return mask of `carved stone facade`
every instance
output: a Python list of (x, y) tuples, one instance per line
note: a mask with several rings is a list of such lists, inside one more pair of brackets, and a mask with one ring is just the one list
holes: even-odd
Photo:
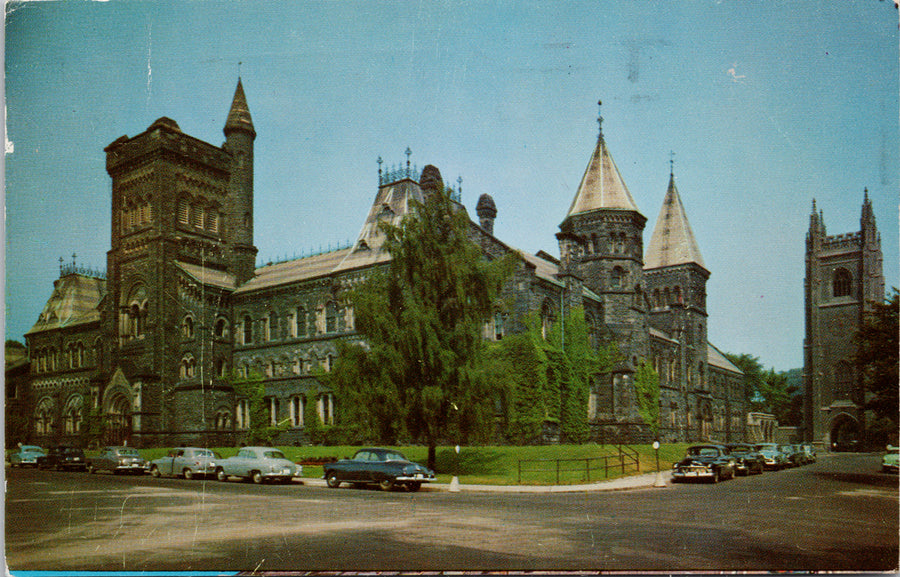
[[(226, 382), (230, 372), (263, 374), (268, 424), (287, 425), (278, 443), (306, 443), (306, 420), (312, 413), (329, 425), (340, 412), (340, 401), (315, 378), (316, 369), (330, 370), (340, 339), (359, 339), (347, 291), (388, 260), (378, 223), (400, 223), (411, 202), (445, 186), (436, 167), (379, 174), (379, 186), (363, 228), (353, 246), (256, 268), (253, 238), (253, 167), (255, 131), (240, 80), (224, 128), (226, 143), (218, 148), (183, 133), (175, 121), (162, 117), (137, 137), (121, 137), (107, 147), (107, 169), (112, 181), (112, 232), (106, 277), (65, 269), (41, 318), (26, 336), (31, 353), (30, 390), (33, 440), (40, 442), (76, 441), (87, 412), (94, 409), (107, 417), (106, 441), (144, 446), (184, 444), (238, 445), (249, 425), (249, 405)], [(561, 258), (514, 249), (492, 235), (497, 208), (490, 195), (482, 195), (477, 205), (478, 223), (470, 223), (470, 236), (490, 258), (514, 252), (520, 264), (504, 288), (494, 316), (485, 322), (484, 338), (495, 339), (524, 330), (524, 315), (535, 312), (547, 327), (576, 307), (583, 308), (593, 334), (613, 339), (622, 355), (613, 372), (595, 377), (586, 416), (597, 440), (627, 442), (650, 440), (650, 428), (638, 415), (632, 381), (640, 363), (649, 361), (660, 375), (661, 440), (743, 440), (747, 407), (741, 372), (707, 341), (705, 284), (708, 277), (672, 180), (661, 215), (666, 241), (652, 239), (644, 256), (643, 233), (646, 223), (613, 163), (601, 133), (581, 184), (556, 236)]]

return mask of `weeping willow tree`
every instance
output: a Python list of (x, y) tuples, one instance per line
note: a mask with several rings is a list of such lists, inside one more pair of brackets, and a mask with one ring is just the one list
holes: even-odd
[(341, 399), (342, 412), (355, 421), (350, 430), (357, 435), (373, 434), (386, 441), (404, 437), (428, 445), (428, 467), (434, 466), (438, 441), (484, 436), (483, 428), (491, 426), (496, 385), (485, 377), (482, 325), (491, 315), (505, 278), (512, 272), (512, 258), (489, 260), (483, 257), (481, 249), (469, 239), (469, 218), (440, 186), (428, 193), (424, 202), (411, 201), (412, 210), (397, 227), (383, 222), (380, 227), (385, 236), (384, 248), (391, 256), (388, 266), (374, 272), (351, 292), (358, 332), (364, 337), (364, 345), (342, 345), (341, 354), (326, 382)]
[(507, 439), (518, 444), (539, 443), (546, 423), (558, 426), (563, 442), (582, 443), (589, 439), (588, 406), (591, 385), (595, 375), (609, 371), (615, 362), (617, 350), (612, 343), (595, 349), (583, 309), (579, 307), (569, 311), (562, 323), (555, 323), (545, 339), (538, 317), (530, 315), (525, 319), (526, 331), (492, 344), (490, 353), (495, 373), (508, 375), (503, 381), (502, 393)]

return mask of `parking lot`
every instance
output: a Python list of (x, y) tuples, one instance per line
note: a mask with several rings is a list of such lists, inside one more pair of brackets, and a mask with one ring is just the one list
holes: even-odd
[(898, 476), (879, 472), (880, 455), (838, 454), (822, 456), (816, 464), (711, 484), (692, 483), (623, 491), (558, 493), (394, 492), (352, 488), (328, 489), (320, 484), (260, 485), (246, 483), (15, 469), (7, 469), (6, 520), (7, 561), (11, 570), (425, 570), (503, 569), (510, 570), (757, 570), (824, 570), (895, 571), (898, 557)]

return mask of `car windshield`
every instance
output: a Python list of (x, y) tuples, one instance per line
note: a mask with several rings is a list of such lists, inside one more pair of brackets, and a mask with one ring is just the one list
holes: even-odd
[(778, 448), (783, 452), (794, 452), (793, 446), (789, 445), (782, 445)]
[(137, 450), (133, 448), (123, 448), (118, 450), (118, 454), (124, 456), (132, 456), (136, 457), (140, 456)]
[(773, 451), (777, 450), (777, 446), (774, 444), (761, 444), (756, 446), (756, 450), (761, 451)]
[(216, 455), (213, 451), (204, 449), (200, 449), (202, 450), (198, 450), (194, 451), (194, 455), (198, 457), (208, 457), (212, 458), (216, 457)]
[(268, 458), (277, 459), (285, 459), (285, 455), (281, 451), (273, 450), (269, 450), (263, 452), (264, 457)]
[(750, 452), (750, 448), (749, 447), (739, 446), (734, 446), (736, 447), (731, 447), (729, 448), (731, 453), (734, 454), (738, 454)]
[(39, 452), (43, 453), (43, 449), (40, 448), (42, 447), (25, 445), (21, 447), (21, 451), (24, 452)]
[(701, 456), (714, 457), (719, 455), (719, 451), (714, 447), (691, 447), (688, 451), (688, 455), (693, 456)]

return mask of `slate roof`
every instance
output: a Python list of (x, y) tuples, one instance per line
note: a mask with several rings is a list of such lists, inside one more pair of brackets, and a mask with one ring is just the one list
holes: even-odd
[(37, 322), (25, 335), (43, 331), (99, 321), (100, 317), (98, 306), (106, 291), (106, 280), (74, 273), (61, 277), (55, 281), (53, 292), (40, 314)]
[(743, 374), (743, 371), (727, 359), (725, 355), (709, 342), (708, 345), (708, 364), (723, 369), (736, 373)]
[(605, 141), (601, 132), (595, 148), (569, 210), (567, 216), (599, 209), (622, 209), (640, 212), (607, 148)]
[(644, 258), (644, 270), (691, 263), (696, 263), (705, 269), (705, 265), (674, 181), (674, 175), (671, 175), (669, 184), (663, 204)]
[(228, 290), (234, 290), (236, 282), (234, 275), (222, 271), (185, 262), (175, 261), (176, 266), (196, 281), (205, 285)]

